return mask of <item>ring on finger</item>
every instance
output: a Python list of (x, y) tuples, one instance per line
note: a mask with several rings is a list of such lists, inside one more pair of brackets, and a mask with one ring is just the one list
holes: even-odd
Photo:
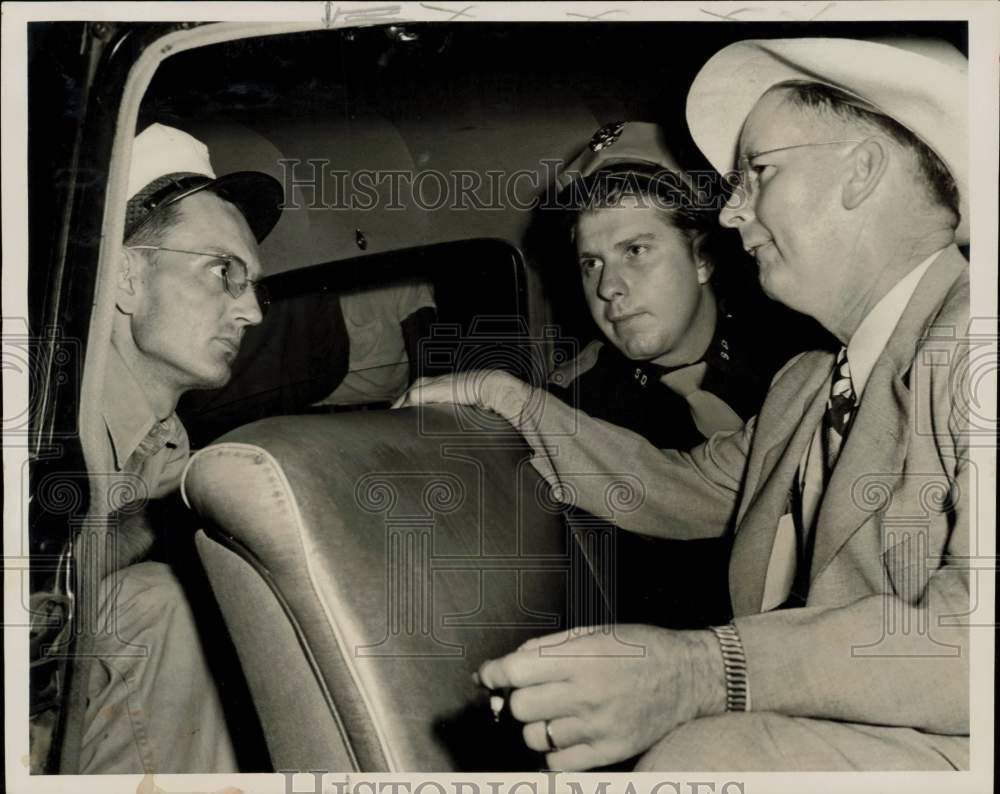
[(545, 752), (555, 752), (559, 750), (559, 747), (552, 734), (551, 725), (553, 720), (545, 720), (544, 725), (545, 734), (547, 742), (547, 747)]

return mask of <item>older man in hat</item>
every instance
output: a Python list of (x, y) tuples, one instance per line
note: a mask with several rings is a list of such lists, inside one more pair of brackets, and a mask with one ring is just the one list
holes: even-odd
[(219, 387), (227, 381), (245, 329), (262, 321), (262, 300), (256, 284), (262, 271), (257, 246), (279, 219), (282, 191), (279, 182), (258, 171), (215, 176), (205, 145), (183, 131), (155, 123), (134, 138), (124, 240), (117, 258), (116, 301), (102, 407), (107, 433), (106, 470), (119, 472), (120, 486), (107, 489), (105, 509), (114, 515), (115, 559), (99, 565), (107, 573), (98, 596), (98, 626), (114, 626), (114, 631), (96, 631), (82, 653), (91, 657), (86, 672), (86, 709), (80, 741), (80, 771), (87, 773), (184, 772), (235, 771), (236, 763), (217, 692), (197, 633), (190, 605), (168, 564), (146, 560), (154, 536), (150, 527), (157, 500), (176, 490), (189, 453), (187, 436), (174, 411), (178, 400), (187, 390)]
[(604, 496), (620, 471), (641, 483), (636, 501), (620, 512), (619, 525), (641, 532), (687, 538), (735, 533), (729, 572), (735, 620), (707, 631), (674, 632), (642, 626), (540, 639), (480, 668), (487, 687), (515, 686), (510, 705), (530, 747), (546, 752), (550, 768), (589, 768), (642, 754), (639, 769), (759, 770), (960, 769), (968, 767), (969, 697), (968, 635), (961, 618), (969, 609), (969, 582), (961, 561), (970, 551), (970, 514), (963, 397), (953, 386), (968, 354), (960, 341), (968, 323), (968, 266), (955, 244), (967, 241), (967, 87), (964, 58), (942, 48), (838, 39), (741, 41), (722, 50), (703, 67), (689, 93), (688, 116), (694, 138), (719, 171), (737, 165), (742, 180), (721, 215), (757, 259), (766, 292), (818, 319), (843, 344), (838, 354), (815, 351), (796, 358), (775, 377), (762, 410), (740, 431), (718, 434), (686, 455), (655, 450), (640, 438), (577, 415), (551, 399), (540, 409), (531, 388), (498, 374), (429, 383), (415, 389), (408, 402), (479, 401), (516, 423), (536, 450), (535, 464), (556, 489), (589, 511), (607, 510)]

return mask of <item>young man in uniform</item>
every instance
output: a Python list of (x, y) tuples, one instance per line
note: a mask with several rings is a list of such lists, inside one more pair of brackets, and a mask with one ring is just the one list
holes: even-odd
[[(570, 234), (575, 250), (574, 270), (593, 321), (604, 338), (591, 341), (575, 359), (559, 367), (550, 377), (549, 392), (589, 415), (635, 431), (661, 449), (690, 450), (718, 431), (738, 429), (759, 410), (773, 374), (797, 351), (786, 340), (803, 340), (780, 326), (795, 321), (787, 310), (766, 300), (750, 274), (752, 266), (739, 246), (738, 236), (722, 228), (707, 195), (696, 189), (663, 142), (663, 131), (655, 124), (627, 121), (602, 127), (564, 173), (560, 202), (568, 205), (572, 216)], [(613, 560), (595, 565), (596, 570), (615, 570), (614, 581), (606, 584), (615, 621), (650, 623), (678, 628), (723, 622), (731, 616), (727, 578), (729, 538), (673, 541), (614, 531)]]

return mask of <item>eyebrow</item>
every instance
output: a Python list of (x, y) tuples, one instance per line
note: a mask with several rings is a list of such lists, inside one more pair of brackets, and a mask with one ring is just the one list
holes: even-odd
[[(645, 242), (657, 239), (656, 234), (652, 232), (644, 232), (624, 239), (614, 244), (614, 248), (618, 250), (624, 249), (639, 242)], [(578, 259), (588, 258), (599, 258), (598, 254), (585, 250), (578, 253)]]
[(651, 232), (645, 232), (623, 240), (615, 244), (615, 249), (621, 249), (626, 248), (636, 243), (649, 241), (655, 239), (656, 235)]

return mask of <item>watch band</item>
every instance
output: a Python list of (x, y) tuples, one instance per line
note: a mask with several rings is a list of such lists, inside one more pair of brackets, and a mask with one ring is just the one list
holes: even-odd
[(737, 629), (733, 622), (725, 625), (709, 627), (718, 640), (723, 659), (726, 688), (726, 711), (750, 711), (750, 695), (745, 652)]

